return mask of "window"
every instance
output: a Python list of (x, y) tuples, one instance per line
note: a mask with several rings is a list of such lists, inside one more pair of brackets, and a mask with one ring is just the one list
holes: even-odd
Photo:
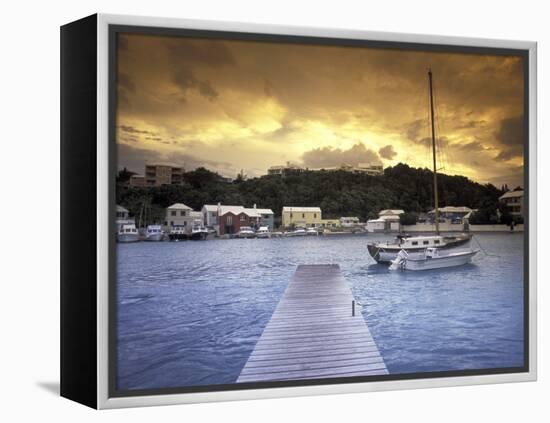
[(291, 219), (293, 217), (293, 213), (291, 211), (290, 216)]
[(438, 244), (441, 242), (438, 240), (434, 240), (434, 244)]
[(429, 245), (429, 241), (423, 241), (423, 245)]
[(246, 216), (243, 214), (241, 215), (240, 216), (240, 221), (243, 222), (246, 220)]
[(186, 214), (186, 212), (184, 211), (180, 211), (180, 216), (185, 216)]
[(314, 214), (314, 218), (316, 219), (317, 218), (317, 214), (315, 212)]
[(305, 218), (305, 213), (302, 213), (302, 218)]
[(418, 241), (412, 241), (412, 245), (418, 245)]
[(171, 216), (176, 216), (177, 214), (177, 212), (173, 210), (171, 212)]
[(228, 215), (226, 219), (226, 223), (228, 226), (232, 225), (232, 216), (230, 215), (229, 216)]

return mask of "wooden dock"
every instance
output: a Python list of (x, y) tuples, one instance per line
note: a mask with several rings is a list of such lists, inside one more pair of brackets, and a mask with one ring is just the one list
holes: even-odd
[(353, 295), (338, 265), (299, 265), (283, 296), (244, 367), (237, 381), (244, 382), (330, 378), (388, 374), (387, 369), (359, 308), (352, 317), (352, 307)]

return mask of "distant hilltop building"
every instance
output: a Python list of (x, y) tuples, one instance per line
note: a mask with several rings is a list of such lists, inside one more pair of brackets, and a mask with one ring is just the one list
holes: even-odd
[(129, 185), (133, 187), (145, 187), (146, 185), (145, 181), (145, 177), (141, 175), (131, 175), (129, 181)]
[(175, 167), (168, 165), (149, 164), (145, 166), (145, 186), (179, 185), (181, 185), (183, 181), (183, 177), (184, 169), (181, 167)]
[(277, 175), (284, 176), (301, 173), (305, 171), (345, 171), (355, 173), (361, 173), (375, 176), (383, 174), (383, 166), (376, 164), (369, 164), (361, 163), (356, 166), (344, 163), (339, 166), (316, 168), (304, 168), (288, 162), (286, 165), (271, 166), (268, 170), (268, 175)]
[(502, 195), (499, 199), (500, 202), (506, 205), (509, 211), (512, 216), (523, 216), (524, 189), (518, 189), (513, 191), (509, 191)]
[(268, 169), (268, 175), (275, 175), (286, 176), (290, 174), (295, 174), (303, 172), (305, 169), (297, 165), (292, 164), (289, 162), (287, 162), (286, 165), (282, 165), (272, 166)]

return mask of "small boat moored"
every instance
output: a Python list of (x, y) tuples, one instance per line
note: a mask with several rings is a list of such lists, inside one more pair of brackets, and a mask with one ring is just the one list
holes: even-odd
[(268, 226), (261, 226), (256, 232), (256, 237), (259, 238), (271, 238), (271, 233)]
[(173, 225), (170, 230), (170, 232), (168, 236), (170, 241), (178, 241), (187, 240), (188, 236), (185, 225)]
[(316, 228), (312, 227), (306, 229), (306, 235), (313, 236), (318, 236), (319, 234), (318, 230)]
[(125, 223), (120, 225), (117, 234), (117, 242), (121, 243), (125, 243), (138, 242), (139, 240), (139, 234), (137, 229), (134, 223)]
[(162, 241), (164, 238), (164, 233), (160, 225), (148, 225), (146, 229), (145, 236), (144, 240), (147, 241), (157, 241), (155, 242)]
[(194, 222), (194, 223), (189, 236), (191, 240), (206, 240), (209, 233), (207, 229), (203, 225), (201, 220), (198, 220)]
[(287, 237), (293, 237), (304, 236), (308, 235), (305, 229), (303, 228), (298, 228), (293, 231), (285, 233)]
[(237, 237), (240, 238), (253, 238), (257, 235), (256, 234), (252, 228), (248, 226), (244, 226), (242, 227), (241, 227), (239, 232), (237, 233)]
[(390, 270), (410, 270), (414, 271), (439, 269), (463, 265), (469, 263), (480, 250), (468, 250), (464, 251), (448, 250), (443, 250), (436, 248), (428, 248), (423, 252), (409, 253), (405, 250), (401, 250), (396, 257), (391, 263)]

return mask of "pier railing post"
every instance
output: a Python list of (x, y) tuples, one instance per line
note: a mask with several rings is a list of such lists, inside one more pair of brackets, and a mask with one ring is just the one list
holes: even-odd
[(352, 300), (352, 317), (356, 316), (355, 315), (355, 300)]

